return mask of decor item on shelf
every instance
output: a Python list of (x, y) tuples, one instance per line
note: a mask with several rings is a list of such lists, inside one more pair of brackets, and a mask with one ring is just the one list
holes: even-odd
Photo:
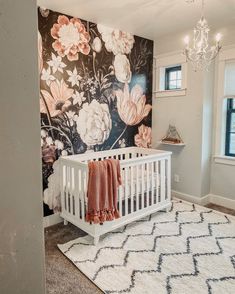
[(169, 125), (169, 127), (166, 135), (163, 139), (162, 137), (161, 143), (176, 144), (184, 144), (184, 143), (177, 130), (176, 131), (176, 127), (172, 125)]
[[(191, 62), (195, 71), (198, 69), (207, 69), (211, 63), (215, 58), (219, 52), (221, 48), (220, 41), (222, 36), (219, 32), (216, 36), (216, 43), (210, 47), (208, 40), (210, 28), (209, 29), (208, 23), (204, 16), (205, 0), (202, 0), (201, 18), (196, 25), (194, 29), (193, 47), (191, 49), (189, 46), (189, 40), (190, 42), (189, 36), (184, 37), (185, 46), (184, 53), (186, 56), (187, 60)], [(195, 1), (185, 1), (189, 3)]]

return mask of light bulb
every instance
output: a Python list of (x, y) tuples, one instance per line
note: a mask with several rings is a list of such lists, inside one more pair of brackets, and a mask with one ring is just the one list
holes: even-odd
[(222, 36), (219, 32), (216, 36), (216, 41), (219, 42), (221, 40)]
[(189, 45), (189, 36), (185, 36), (184, 41), (185, 44), (188, 45)]

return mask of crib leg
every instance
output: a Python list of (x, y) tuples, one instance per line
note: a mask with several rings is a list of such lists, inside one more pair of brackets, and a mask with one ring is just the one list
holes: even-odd
[(68, 225), (68, 221), (64, 219), (64, 224), (65, 226)]
[(98, 244), (99, 240), (99, 236), (95, 236), (93, 242), (95, 246)]

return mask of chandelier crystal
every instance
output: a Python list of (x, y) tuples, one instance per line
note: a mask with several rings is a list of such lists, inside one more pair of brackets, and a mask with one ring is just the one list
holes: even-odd
[(221, 38), (221, 34), (219, 32), (216, 36), (216, 41), (214, 45), (210, 46), (208, 41), (210, 28), (209, 29), (208, 23), (204, 16), (204, 0), (202, 0), (202, 11), (200, 20), (197, 23), (194, 29), (193, 46), (191, 49), (189, 46), (189, 36), (184, 37), (185, 46), (184, 53), (186, 56), (187, 60), (191, 62), (195, 71), (198, 69), (207, 69), (211, 63), (215, 58), (219, 52), (221, 48), (220, 43)]

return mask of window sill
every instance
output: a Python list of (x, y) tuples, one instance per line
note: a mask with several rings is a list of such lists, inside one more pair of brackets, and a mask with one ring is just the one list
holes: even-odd
[(186, 89), (181, 89), (179, 90), (172, 90), (158, 91), (154, 92), (156, 98), (169, 97), (185, 96), (186, 94)]
[(235, 157), (224, 156), (220, 156), (216, 155), (218, 156), (214, 156), (214, 162), (219, 164), (230, 165), (234, 165), (235, 167)]

